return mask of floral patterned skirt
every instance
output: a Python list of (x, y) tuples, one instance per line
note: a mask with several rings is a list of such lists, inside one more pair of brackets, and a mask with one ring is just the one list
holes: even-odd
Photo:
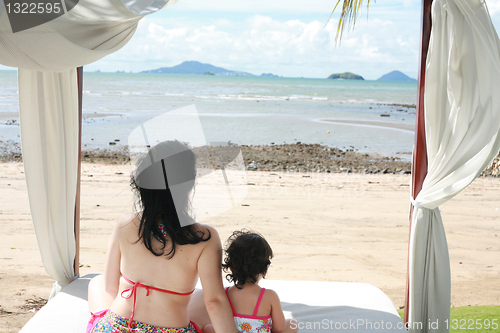
[(104, 310), (91, 315), (91, 317), (87, 329), (87, 333), (127, 333), (131, 332), (138, 333), (202, 333), (201, 329), (192, 321), (186, 328), (169, 328), (159, 327), (140, 322), (134, 321), (133, 328), (129, 331), (128, 327), (129, 319), (118, 315), (108, 310)]

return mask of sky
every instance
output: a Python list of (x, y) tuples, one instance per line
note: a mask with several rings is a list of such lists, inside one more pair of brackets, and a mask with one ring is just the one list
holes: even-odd
[[(177, 65), (184, 61), (193, 60), (232, 70), (243, 71), (258, 75), (265, 73), (291, 77), (326, 78), (331, 74), (349, 71), (361, 75), (366, 79), (376, 79), (392, 70), (399, 70), (413, 78), (417, 77), (420, 32), (421, 0), (371, 0), (368, 18), (365, 4), (354, 29), (345, 32), (340, 45), (335, 43), (336, 30), (339, 14), (339, 10), (328, 20), (337, 0), (258, 0), (248, 1), (226, 0), (181, 0), (174, 5), (147, 16), (141, 20), (134, 38), (119, 51), (85, 67), (85, 71), (113, 72), (118, 70), (135, 72)], [(486, 0), (495, 28), (500, 30), (500, 0)]]

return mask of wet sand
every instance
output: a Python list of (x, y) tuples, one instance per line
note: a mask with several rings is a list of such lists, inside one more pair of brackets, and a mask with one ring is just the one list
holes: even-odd
[(375, 127), (380, 127), (391, 128), (410, 131), (414, 133), (415, 125), (413, 124), (396, 123), (390, 122), (368, 121), (345, 120), (340, 119), (334, 120), (329, 119), (326, 119), (321, 121), (351, 125), (359, 125)]
[[(19, 125), (19, 113), (17, 112), (0, 112), (0, 121), (16, 121), (13, 123)], [(83, 113), (83, 117), (84, 119), (93, 118), (98, 118), (112, 116), (119, 116), (120, 114), (97, 113), (96, 113)]]

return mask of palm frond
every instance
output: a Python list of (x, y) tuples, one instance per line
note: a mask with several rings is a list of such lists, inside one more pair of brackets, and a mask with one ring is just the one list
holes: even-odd
[[(358, 17), (363, 0), (338, 0), (328, 20), (330, 20), (333, 14), (342, 1), (342, 8), (337, 29), (336, 39), (336, 43), (340, 41), (342, 37), (344, 31), (346, 27), (353, 29), (355, 25), (357, 17)], [(367, 12), (369, 8), (370, 0), (367, 0)]]

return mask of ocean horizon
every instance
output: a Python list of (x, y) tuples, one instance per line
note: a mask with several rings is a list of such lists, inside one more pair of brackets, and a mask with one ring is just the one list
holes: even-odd
[[(86, 117), (83, 123), (82, 144), (84, 148), (110, 148), (109, 143), (126, 144), (129, 133), (142, 123), (159, 115), (191, 105), (196, 106), (205, 135), (208, 142), (229, 142), (241, 145), (293, 144), (298, 142), (320, 144), (343, 149), (354, 149), (364, 152), (407, 158), (412, 149), (417, 84), (413, 82), (387, 82), (371, 80), (331, 80), (327, 79), (243, 76), (235, 76), (128, 73), (84, 72), (83, 111)], [(14, 114), (18, 112), (17, 76), (14, 71), (0, 71), (0, 113)], [(19, 126), (0, 120), (0, 141), (19, 141)]]

